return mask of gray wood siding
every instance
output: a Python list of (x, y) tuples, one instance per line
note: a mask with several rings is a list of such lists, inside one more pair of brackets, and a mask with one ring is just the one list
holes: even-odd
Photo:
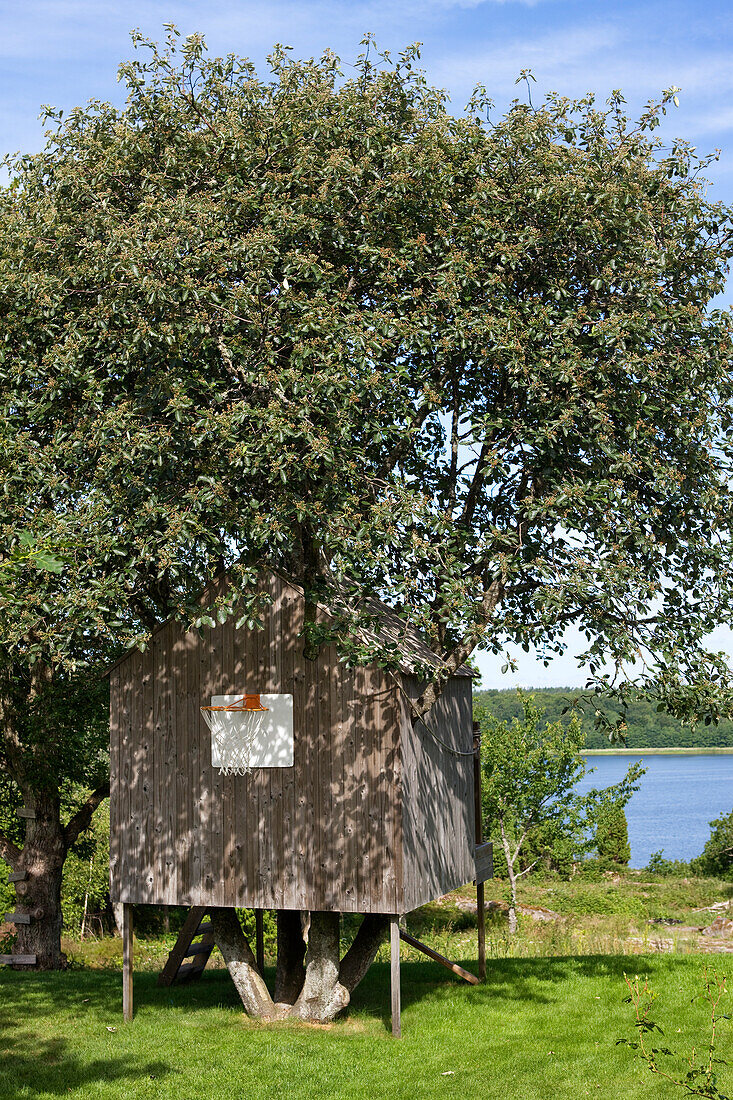
[[(403, 871), (403, 910), (407, 912), (474, 879), (474, 836), (473, 756), (456, 756), (441, 744), (420, 721), (413, 728), (407, 702), (402, 699)], [(472, 751), (472, 680), (455, 676), (447, 684), (444, 693), (426, 716), (426, 722), (444, 743), (463, 752)], [(408, 697), (418, 698), (422, 686), (416, 677), (403, 675), (403, 685)]]
[[(403, 908), (401, 894), (400, 707), (396, 688), (378, 668), (345, 669), (333, 649), (324, 649), (316, 663), (302, 657), (303, 595), (276, 575), (262, 581), (272, 599), (262, 630), (235, 630), (233, 620), (199, 635), (169, 622), (158, 630), (145, 653), (133, 652), (111, 671), (111, 883), (113, 899), (131, 903), (172, 904), (335, 910), (347, 912), (397, 912)], [(235, 692), (290, 693), (294, 696), (294, 768), (258, 768), (246, 777), (224, 776), (210, 766), (210, 735), (198, 709), (211, 695)]]

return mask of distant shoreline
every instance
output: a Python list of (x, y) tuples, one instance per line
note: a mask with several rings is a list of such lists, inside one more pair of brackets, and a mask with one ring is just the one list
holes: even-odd
[(591, 749), (582, 750), (583, 756), (671, 755), (702, 755), (733, 754), (733, 747), (702, 747), (698, 748), (686, 747), (657, 747), (653, 748), (625, 748)]

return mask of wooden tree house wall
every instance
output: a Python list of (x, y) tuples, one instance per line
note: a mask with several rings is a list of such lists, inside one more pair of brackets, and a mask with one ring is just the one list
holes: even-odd
[[(232, 620), (198, 635), (171, 621), (159, 628), (146, 652), (132, 651), (111, 670), (111, 890), (113, 899), (129, 903), (299, 909), (368, 913), (402, 913), (475, 877), (472, 756), (451, 754), (433, 735), (465, 754), (472, 748), (471, 678), (455, 675), (428, 719), (432, 732), (410, 721), (406, 695), (418, 692), (418, 680), (406, 671), (401, 687), (376, 665), (347, 670), (333, 648), (323, 648), (317, 661), (304, 660), (302, 636), (304, 605), (302, 590), (274, 573), (261, 578), (272, 599), (261, 630), (235, 629)], [(211, 765), (211, 736), (198, 709), (214, 695), (248, 692), (293, 694), (294, 766), (256, 769), (246, 776), (223, 775)]]

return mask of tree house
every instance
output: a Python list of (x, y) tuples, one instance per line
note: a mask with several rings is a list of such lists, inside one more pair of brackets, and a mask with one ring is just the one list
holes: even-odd
[[(131, 651), (111, 668), (111, 894), (113, 901), (136, 904), (311, 910), (399, 916), (477, 877), (471, 674), (465, 667), (452, 677), (424, 723), (411, 721), (409, 698), (419, 696), (422, 684), (415, 671), (438, 660), (419, 635), (383, 605), (371, 600), (382, 632), (398, 649), (400, 670), (396, 675), (374, 665), (350, 668), (340, 662), (335, 648), (323, 646), (316, 661), (303, 658), (304, 594), (298, 586), (274, 571), (262, 575), (260, 585), (269, 598), (262, 629), (235, 628), (233, 619), (198, 634), (171, 620), (157, 628), (146, 651)], [(271, 722), (275, 747), (269, 750), (266, 735), (248, 775), (224, 774), (212, 762), (212, 735), (201, 713), (202, 705), (255, 692), (280, 716)], [(478, 851), (482, 869), (486, 863), (486, 846)]]

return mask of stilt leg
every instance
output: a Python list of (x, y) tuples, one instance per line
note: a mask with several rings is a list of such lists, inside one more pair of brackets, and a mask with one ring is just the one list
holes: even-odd
[(255, 925), (256, 947), (256, 958), (257, 968), (262, 976), (264, 972), (264, 932), (263, 909), (255, 909)]
[(401, 1038), (401, 1000), (400, 977), (400, 947), (399, 920), (398, 916), (392, 916), (390, 920), (391, 985), (391, 1006), (392, 1036)]
[[(483, 844), (483, 818), (481, 772), (481, 737), (480, 726), (478, 722), (473, 722), (474, 775), (475, 842), (477, 846)], [(476, 884), (477, 905), (478, 961), (479, 981), (484, 982), (486, 977), (485, 918), (485, 903), (484, 888), (483, 881)]]
[(133, 1015), (133, 919), (132, 906), (124, 903), (123, 910), (123, 926), (122, 930), (123, 950), (123, 1019), (131, 1022)]
[(485, 926), (485, 902), (484, 883), (479, 883), (476, 890), (477, 896), (477, 917), (478, 939), (478, 975), (481, 982), (485, 981), (486, 977), (486, 949)]

